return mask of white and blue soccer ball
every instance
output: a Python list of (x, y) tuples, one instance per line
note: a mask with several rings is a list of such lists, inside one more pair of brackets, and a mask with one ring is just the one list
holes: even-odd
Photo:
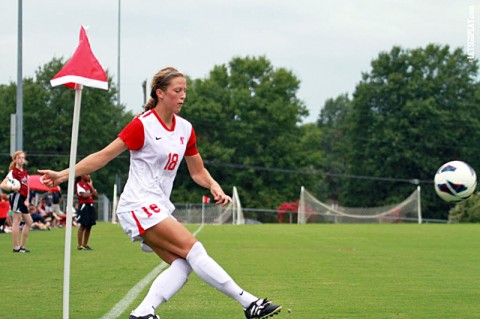
[(472, 167), (463, 161), (451, 161), (442, 165), (437, 171), (434, 178), (434, 184), (435, 190), (439, 197), (448, 202), (458, 202), (469, 198), (475, 190), (477, 183), (476, 173)]
[(16, 180), (18, 179), (11, 178), (13, 179), (9, 179), (7, 185), (14, 188), (19, 188), (21, 185), (20, 181)]
[(21, 185), (20, 181), (14, 178), (13, 177), (12, 171), (10, 171), (8, 175), (7, 173), (7, 185), (8, 187), (19, 188)]

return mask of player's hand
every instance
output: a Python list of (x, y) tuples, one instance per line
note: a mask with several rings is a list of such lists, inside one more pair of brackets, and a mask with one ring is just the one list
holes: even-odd
[(214, 183), (211, 187), (210, 190), (212, 195), (213, 195), (215, 202), (217, 205), (221, 203), (222, 207), (232, 202), (232, 200), (230, 196), (226, 195), (218, 183)]
[(48, 187), (52, 188), (60, 184), (63, 181), (60, 179), (60, 175), (59, 172), (50, 170), (38, 170), (38, 171), (42, 176), (40, 177), (40, 181)]

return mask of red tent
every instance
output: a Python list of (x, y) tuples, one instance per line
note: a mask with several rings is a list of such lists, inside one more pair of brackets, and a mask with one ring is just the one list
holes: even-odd
[(53, 188), (50, 188), (43, 184), (40, 179), (41, 175), (29, 175), (28, 182), (28, 183), (30, 190), (33, 190), (43, 192), (47, 192), (50, 190), (53, 192), (60, 192), (60, 188), (57, 186)]
[(287, 202), (283, 203), (279, 206), (277, 208), (278, 219), (278, 223), (282, 223), (283, 222), (284, 214), (286, 213), (293, 214), (297, 214), (298, 212), (298, 206), (299, 202), (298, 200), (295, 202)]

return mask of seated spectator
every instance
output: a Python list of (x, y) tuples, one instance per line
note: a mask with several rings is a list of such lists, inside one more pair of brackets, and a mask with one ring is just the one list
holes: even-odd
[(60, 192), (48, 192), (52, 194), (52, 200), (53, 212), (58, 216), (61, 218), (60, 223), (60, 225), (65, 225), (66, 219), (66, 214), (61, 211), (60, 206), (60, 205), (62, 201), (62, 196)]
[(50, 222), (51, 226), (55, 228), (59, 227), (63, 227), (61, 225), (62, 218), (55, 213), (53, 211), (53, 206), (47, 204), (47, 200), (44, 198), (42, 198), (37, 206), (37, 210), (38, 212), (46, 221)]
[(47, 218), (47, 213), (45, 205), (45, 203), (44, 199), (40, 199), (36, 208), (38, 213), (42, 216), (42, 217)]
[(79, 206), (78, 202), (73, 204), (75, 205), (72, 208), (72, 226), (77, 226), (80, 224), (78, 223), (77, 222), (78, 213), (77, 215), (78, 210), (78, 206)]
[(29, 205), (29, 212), (32, 218), (32, 224), (31, 229), (46, 230), (50, 230), (50, 222), (45, 219), (36, 209), (37, 208), (33, 205)]

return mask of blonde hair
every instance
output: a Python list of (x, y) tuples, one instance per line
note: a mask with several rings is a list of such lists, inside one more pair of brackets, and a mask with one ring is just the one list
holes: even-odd
[[(9, 166), (9, 170), (12, 170), (15, 166), (15, 160), (18, 156), (22, 154), (26, 157), (26, 153), (23, 151), (20, 150), (15, 152), (12, 155), (12, 161)], [(29, 162), (25, 161), (25, 165), (26, 164)]]
[(172, 80), (178, 77), (184, 77), (184, 75), (176, 69), (172, 67), (166, 67), (155, 74), (152, 80), (150, 85), (151, 89), (150, 97), (145, 106), (143, 111), (148, 111), (156, 107), (158, 100), (156, 92), (157, 88), (158, 89), (165, 91), (170, 84)]

